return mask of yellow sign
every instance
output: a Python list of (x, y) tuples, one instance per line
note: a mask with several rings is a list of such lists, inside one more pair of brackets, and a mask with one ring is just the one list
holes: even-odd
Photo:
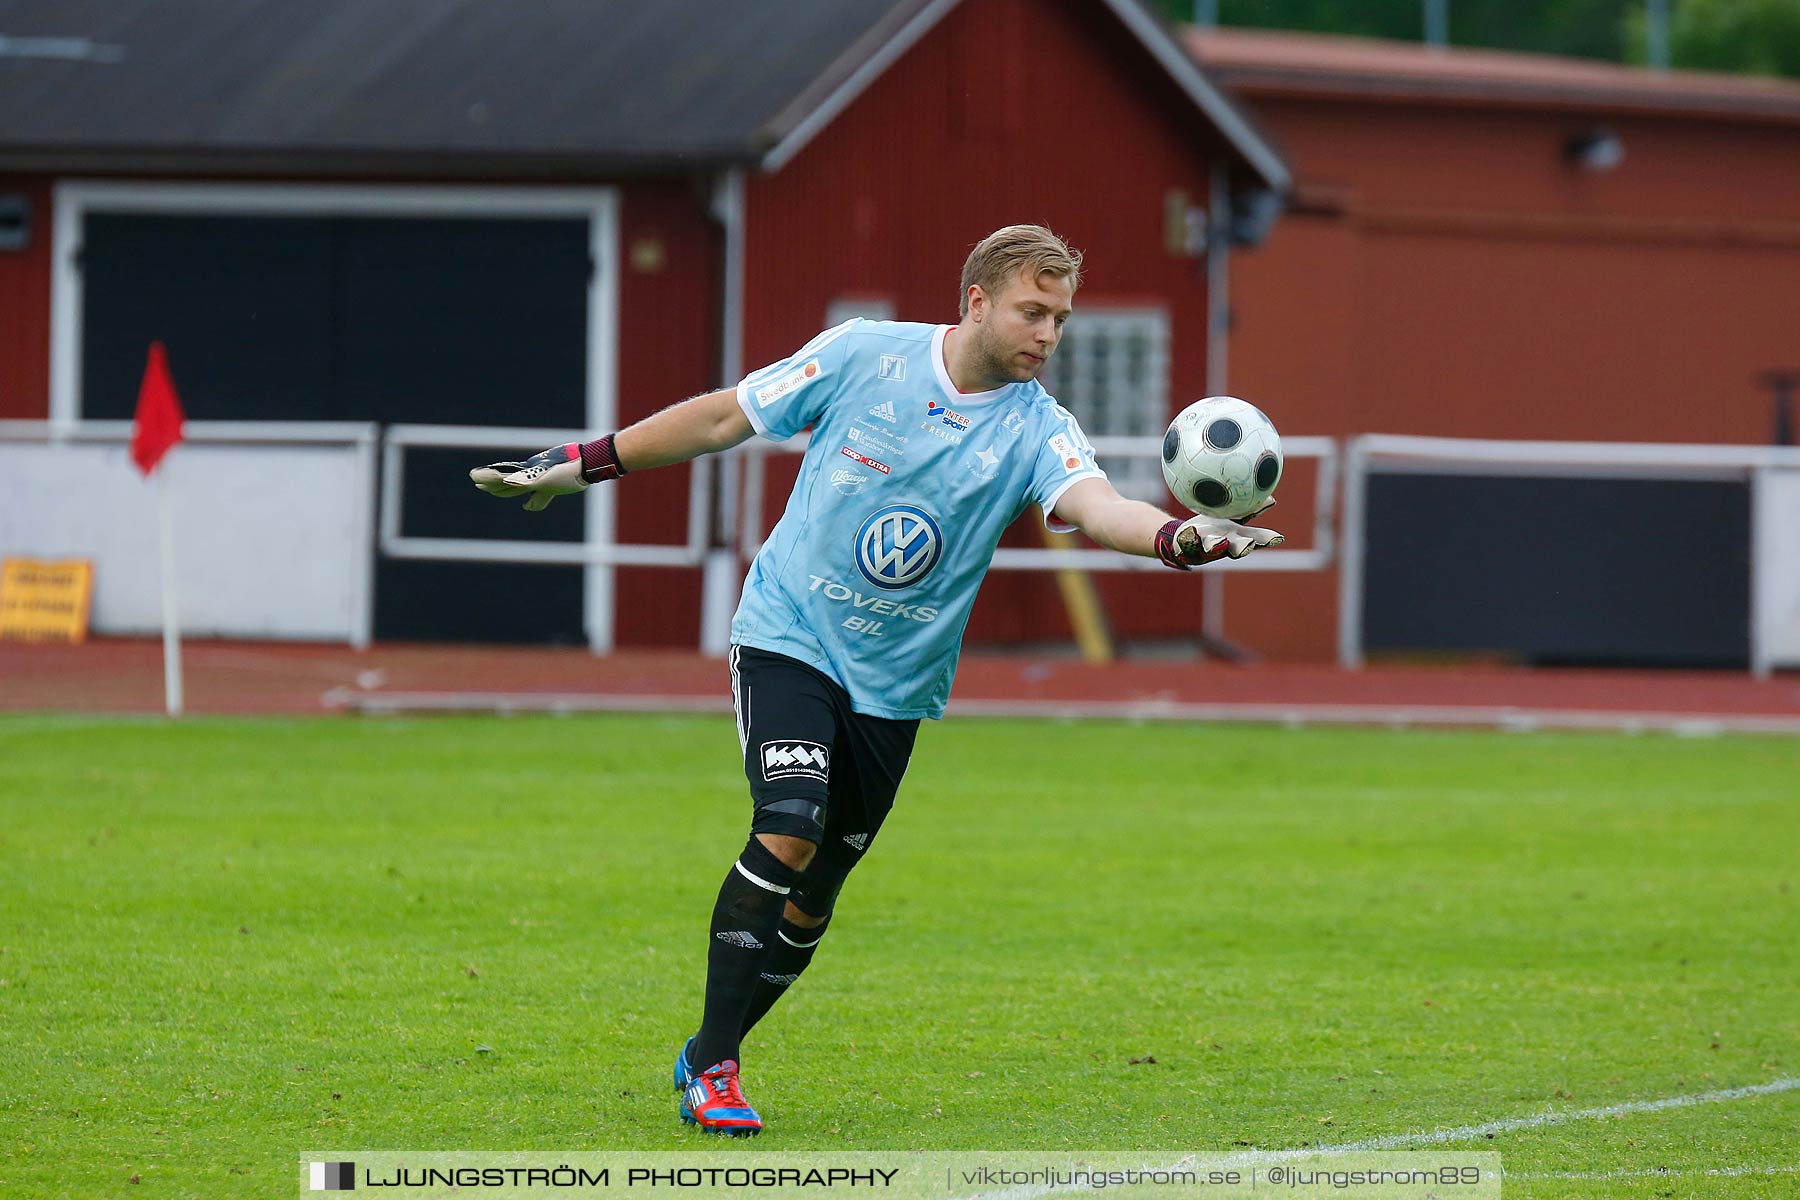
[(11, 558), (0, 561), (0, 640), (81, 644), (87, 635), (92, 594), (93, 566), (90, 560), (42, 560)]

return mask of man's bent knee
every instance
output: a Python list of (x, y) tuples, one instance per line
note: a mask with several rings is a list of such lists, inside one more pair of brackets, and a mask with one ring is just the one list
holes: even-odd
[[(760, 843), (786, 865), (797, 871), (803, 870), (809, 864), (817, 850), (817, 844), (802, 838), (779, 834), (758, 832), (754, 835)], [(793, 906), (789, 904), (790, 911)]]
[(815, 916), (804, 911), (790, 900), (786, 904), (784, 911), (784, 919), (791, 924), (804, 929), (813, 929), (822, 926), (828, 920), (828, 916)]
[(758, 837), (771, 837), (808, 843), (815, 846), (822, 840), (826, 810), (823, 796), (815, 797), (796, 795), (774, 800), (757, 800), (750, 831)]

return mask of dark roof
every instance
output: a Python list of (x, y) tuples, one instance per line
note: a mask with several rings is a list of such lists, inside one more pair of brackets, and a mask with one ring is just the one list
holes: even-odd
[(849, 64), (846, 54), (865, 39), (898, 29), (920, 0), (782, 0), (775, 20), (768, 4), (714, 0), (0, 0), (0, 152), (12, 158), (33, 149), (75, 159), (129, 153), (141, 158), (258, 156), (349, 158), (400, 155), (503, 162), (599, 160), (618, 166), (752, 161), (786, 132), (775, 123), (801, 92)]
[[(399, 174), (444, 171), (556, 176), (740, 164), (775, 168), (960, 0), (0, 0), (0, 166), (39, 169), (363, 171)], [(1100, 0), (1141, 41), (1244, 163), (1272, 187), (1287, 183), (1281, 159), (1181, 50), (1173, 35), (1135, 0)]]
[(1189, 52), (1215, 81), (1246, 97), (1289, 95), (1627, 114), (1635, 113), (1790, 123), (1800, 120), (1800, 81), (1685, 71), (1661, 71), (1584, 59), (1328, 35), (1286, 33), (1245, 29), (1189, 29), (1183, 38)]

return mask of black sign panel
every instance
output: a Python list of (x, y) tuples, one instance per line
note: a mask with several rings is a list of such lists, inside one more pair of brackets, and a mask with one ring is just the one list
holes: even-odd
[(1363, 634), (1366, 651), (1449, 650), (1500, 652), (1536, 664), (1745, 666), (1749, 657), (1749, 488), (1729, 482), (1379, 474), (1369, 479)]

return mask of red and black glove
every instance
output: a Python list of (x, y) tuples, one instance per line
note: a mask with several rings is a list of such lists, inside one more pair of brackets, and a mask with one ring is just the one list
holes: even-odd
[(1226, 557), (1240, 559), (1255, 549), (1281, 545), (1285, 536), (1273, 530), (1208, 516), (1195, 516), (1183, 521), (1172, 519), (1160, 528), (1155, 535), (1155, 554), (1164, 564), (1178, 570), (1185, 570)]
[(594, 441), (553, 446), (522, 462), (498, 462), (470, 470), (470, 477), (479, 489), (493, 495), (507, 497), (530, 493), (525, 509), (539, 512), (558, 496), (577, 493), (596, 483), (619, 478), (627, 473), (615, 454), (614, 435), (610, 434)]

